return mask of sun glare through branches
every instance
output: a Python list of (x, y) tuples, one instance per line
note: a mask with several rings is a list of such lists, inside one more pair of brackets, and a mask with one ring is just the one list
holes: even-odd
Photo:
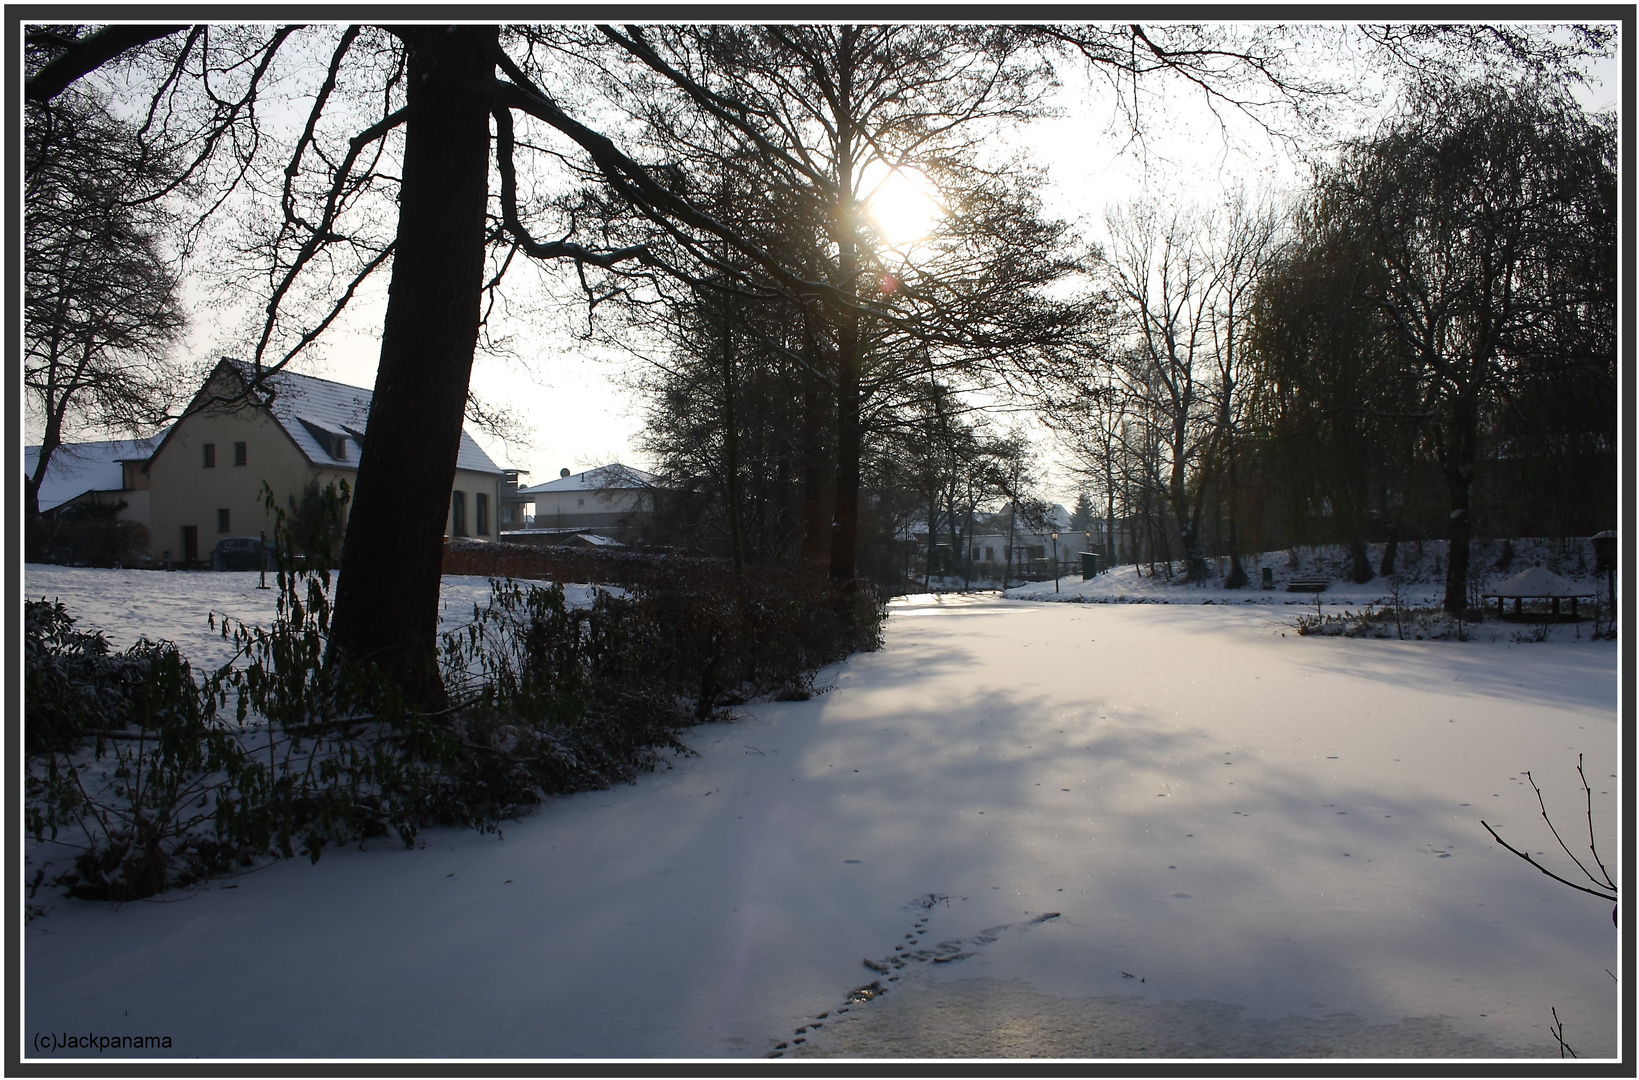
[(938, 199), (935, 187), (921, 171), (912, 167), (891, 168), (878, 164), (866, 169), (865, 202), (869, 216), (887, 246), (903, 253), (929, 237), (947, 214)]

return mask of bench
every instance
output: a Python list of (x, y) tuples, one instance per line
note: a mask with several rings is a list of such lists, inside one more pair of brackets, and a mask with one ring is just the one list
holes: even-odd
[(1330, 583), (1330, 579), (1322, 577), (1310, 577), (1306, 578), (1294, 578), (1289, 581), (1286, 592), (1306, 592), (1319, 593), (1325, 591)]

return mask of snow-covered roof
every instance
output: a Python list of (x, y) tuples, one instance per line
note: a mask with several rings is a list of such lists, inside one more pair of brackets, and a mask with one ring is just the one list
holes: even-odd
[[(39, 508), (44, 512), (91, 490), (118, 490), (124, 487), (121, 460), (142, 460), (151, 456), (166, 434), (162, 432), (148, 438), (65, 444), (58, 447), (51, 455), (39, 494)], [(24, 471), (31, 477), (39, 459), (40, 446), (25, 447)]]
[[(311, 463), (328, 467), (357, 467), (362, 439), (366, 436), (372, 390), (283, 370), (263, 379), (272, 394), (271, 413)], [(487, 455), (471, 436), (463, 429), (456, 468), (475, 472), (501, 474), (501, 470)], [(250, 376), (250, 366), (230, 361), (244, 379)]]
[(564, 536), (585, 533), (593, 530), (597, 526), (565, 526), (563, 527), (533, 527), (502, 530), (501, 538), (516, 536), (543, 536), (547, 535)]
[(648, 490), (661, 485), (661, 479), (655, 475), (617, 463), (614, 463), (540, 484), (519, 489), (520, 496), (588, 490)]
[(1593, 595), (1593, 590), (1541, 567), (1533, 567), (1513, 576), (1487, 590), (1485, 596), (1516, 597), (1564, 597)]

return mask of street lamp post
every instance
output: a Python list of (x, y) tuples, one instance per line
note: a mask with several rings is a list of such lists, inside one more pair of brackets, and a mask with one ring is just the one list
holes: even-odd
[(1059, 578), (1059, 563), (1057, 555), (1057, 545), (1059, 538), (1059, 533), (1053, 530), (1050, 534), (1053, 545), (1053, 556), (1055, 575), (1055, 594), (1059, 593), (1060, 589)]

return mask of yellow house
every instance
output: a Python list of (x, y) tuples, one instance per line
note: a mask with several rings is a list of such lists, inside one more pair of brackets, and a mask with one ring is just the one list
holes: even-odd
[[(271, 487), (281, 507), (313, 481), (321, 488), (339, 479), (355, 485), (359, 450), (366, 436), (372, 391), (296, 373), (280, 372), (265, 379), (265, 389), (241, 398), (249, 379), (249, 367), (225, 358), (216, 366), (184, 416), (170, 429), (147, 464), (151, 557), (155, 562), (194, 564), (208, 561), (213, 547), (221, 538), (273, 536), (274, 521), (264, 502), (263, 483)], [(488, 539), (497, 535), (496, 510), (502, 471), (463, 430), (445, 535)]]

